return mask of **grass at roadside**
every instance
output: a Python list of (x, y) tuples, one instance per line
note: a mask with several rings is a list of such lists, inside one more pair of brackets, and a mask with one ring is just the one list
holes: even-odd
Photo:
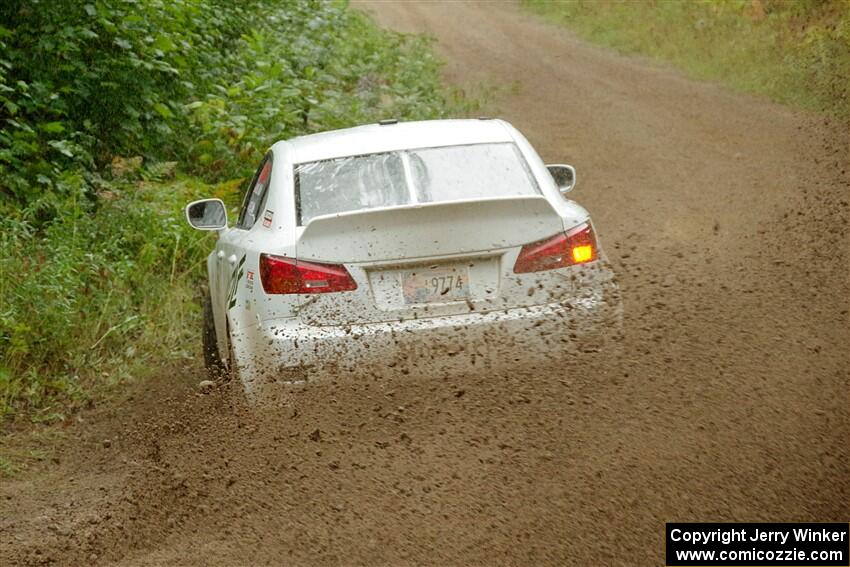
[(33, 420), (47, 422), (63, 418), (68, 402), (82, 402), (94, 386), (119, 383), (155, 360), (191, 356), (194, 350), (188, 339), (196, 334), (196, 286), (210, 236), (185, 228), (180, 208), (189, 200), (212, 193), (214, 188), (193, 178), (143, 180), (141, 169), (111, 183), (110, 189), (99, 191), (96, 211), (85, 211), (72, 205), (42, 230), (34, 231), (17, 218), (0, 219), (0, 296), (6, 298), (2, 320), (8, 339), (3, 352), (3, 367), (0, 371), (0, 406), (7, 412), (24, 406)]
[(574, 30), (580, 37), (631, 54), (639, 54), (671, 62), (697, 78), (717, 80), (740, 90), (767, 95), (774, 100), (828, 112), (843, 119), (850, 119), (850, 0), (802, 0), (793, 2), (780, 0), (724, 0), (683, 2), (667, 1), (568, 0), (555, 2), (548, 0), (523, 0), (526, 6), (547, 19)]

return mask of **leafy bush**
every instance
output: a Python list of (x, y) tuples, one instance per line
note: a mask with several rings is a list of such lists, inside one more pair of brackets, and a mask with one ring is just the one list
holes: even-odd
[[(195, 84), (200, 75), (192, 70), (215, 65), (219, 51), (238, 38), (250, 26), (251, 10), (258, 2), (223, 3), (211, 2), (206, 7), (193, 0), (155, 1), (133, 3), (109, 0), (87, 3), (74, 0), (10, 0), (0, 7), (0, 70), (0, 118), (5, 126), (0, 137), (0, 173), (5, 198), (10, 198), (35, 220), (46, 221), (60, 209), (62, 200), (92, 186), (92, 169), (106, 163), (113, 154), (151, 153), (173, 141), (173, 131), (168, 122), (176, 105), (203, 86)], [(204, 7), (216, 16), (204, 15)]]
[[(304, 133), (350, 126), (391, 116), (413, 119), (439, 117), (447, 108), (444, 93), (437, 87), (438, 63), (428, 49), (425, 40), (379, 30), (360, 13), (350, 11), (343, 5), (322, 4), (322, 11), (311, 2), (289, 3), (286, 11), (264, 17), (256, 27), (237, 42), (238, 49), (223, 62), (224, 70), (204, 95), (188, 103), (190, 123), (187, 161), (197, 164), (196, 172), (212, 179), (248, 173), (246, 163), (252, 167), (272, 141)], [(233, 160), (233, 154), (246, 159)]]
[[(406, 119), (437, 117), (458, 106), (438, 83), (439, 66), (424, 40), (380, 30), (345, 4), (304, 0), (8, 0), (0, 5), (0, 239), (0, 414), (27, 407), (43, 417), (59, 415), (52, 403), (85, 398), (92, 385), (121, 379), (151, 357), (183, 356), (197, 336), (195, 290), (203, 275), (203, 256), (210, 242), (185, 226), (180, 206), (189, 199), (217, 192), (233, 200), (241, 178), (252, 171), (265, 149), (278, 139), (395, 116)], [(169, 175), (172, 160), (179, 163), (180, 181), (156, 181)]]

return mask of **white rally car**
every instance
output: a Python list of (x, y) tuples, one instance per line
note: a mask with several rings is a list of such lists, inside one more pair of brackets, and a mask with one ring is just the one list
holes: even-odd
[(195, 229), (219, 231), (217, 246), (208, 259), (209, 290), (204, 338), (205, 357), (209, 370), (237, 374), (250, 399), (261, 393), (264, 383), (305, 381), (329, 371), (333, 373), (388, 367), (408, 372), (411, 367), (485, 363), (497, 359), (522, 362), (551, 360), (563, 351), (593, 345), (621, 323), (619, 292), (587, 211), (564, 196), (576, 183), (572, 166), (545, 166), (527, 140), (512, 125), (500, 120), (479, 120), (392, 121), (294, 138), (272, 145), (247, 189), (236, 224), (228, 226), (224, 204), (218, 199), (197, 200), (186, 207), (187, 220)]

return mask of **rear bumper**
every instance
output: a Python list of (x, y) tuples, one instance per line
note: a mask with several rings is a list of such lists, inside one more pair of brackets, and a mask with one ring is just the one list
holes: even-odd
[(388, 367), (405, 373), (415, 370), (451, 369), (492, 363), (549, 361), (563, 351), (579, 351), (599, 348), (610, 335), (621, 332), (622, 308), (618, 289), (613, 280), (586, 290), (582, 295), (561, 302), (485, 313), (472, 312), (464, 314), (424, 319), (345, 326), (320, 327), (305, 325), (297, 319), (280, 319), (266, 321), (243, 333), (244, 337), (233, 337), (240, 377), (249, 392), (262, 382), (297, 382), (326, 374), (375, 373)]

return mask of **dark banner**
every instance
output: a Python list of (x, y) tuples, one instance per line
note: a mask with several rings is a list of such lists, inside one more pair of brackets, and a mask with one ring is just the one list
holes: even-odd
[(850, 566), (850, 526), (846, 523), (666, 523), (666, 565), (670, 567), (727, 566), (745, 567), (802, 566), (814, 567), (823, 566)]

